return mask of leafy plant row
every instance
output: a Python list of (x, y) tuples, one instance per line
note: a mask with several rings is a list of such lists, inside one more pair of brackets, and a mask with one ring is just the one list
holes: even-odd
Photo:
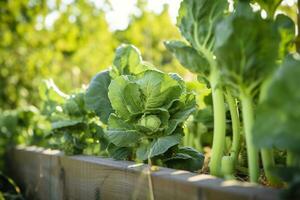
[[(265, 174), (269, 183), (273, 185), (281, 184), (278, 177), (299, 183), (298, 179), (299, 169), (299, 139), (300, 127), (298, 126), (300, 101), (298, 87), (300, 83), (299, 75), (300, 63), (300, 56), (295, 51), (295, 24), (290, 18), (283, 14), (277, 14), (276, 10), (281, 1), (255, 1), (262, 8), (255, 12), (251, 6), (255, 2), (246, 1), (235, 1), (230, 11), (228, 1), (218, 0), (214, 1), (202, 0), (184, 0), (181, 4), (177, 24), (185, 41), (169, 41), (164, 44), (177, 58), (183, 66), (198, 75), (198, 79), (207, 83), (211, 89), (213, 105), (213, 120), (214, 124), (212, 149), (210, 164), (210, 173), (219, 176), (231, 177), (237, 172), (239, 154), (243, 153), (243, 140), (245, 138), (248, 174), (251, 182), (258, 182), (261, 172)], [(232, 127), (232, 144), (229, 153), (225, 149), (226, 125), (226, 105), (230, 111)], [(278, 157), (287, 161), (275, 162)], [(268, 16), (262, 17), (261, 11), (266, 12)]]
[[(69, 95), (62, 93), (51, 80), (46, 81), (46, 87), (41, 87), (42, 106), (40, 110), (33, 109), (4, 112), (0, 117), (1, 133), (9, 138), (11, 133), (21, 131), (15, 128), (22, 125), (23, 138), (16, 138), (31, 144), (36, 144), (64, 150), (66, 154), (92, 154), (108, 156), (118, 159), (135, 160), (180, 169), (196, 171), (203, 167), (204, 155), (197, 150), (204, 151), (205, 146), (211, 147), (211, 152), (206, 154), (209, 159), (209, 172), (213, 175), (230, 179), (240, 176), (246, 176), (252, 182), (263, 182), (266, 176), (267, 184), (281, 187), (285, 182), (289, 182), (290, 195), (297, 195), (298, 190), (300, 169), (299, 143), (300, 99), (298, 88), (300, 84), (300, 55), (295, 52), (295, 23), (284, 14), (277, 14), (276, 10), (281, 1), (256, 1), (260, 6), (260, 10), (254, 12), (251, 1), (234, 1), (233, 9), (229, 9), (230, 5), (225, 0), (183, 0), (180, 7), (177, 23), (184, 40), (165, 42), (166, 48), (173, 53), (182, 65), (196, 75), (200, 83), (205, 83), (212, 93), (204, 98), (205, 106), (199, 106), (199, 99), (203, 97), (203, 91), (195, 95), (195, 90), (199, 91), (199, 84), (189, 85), (177, 74), (162, 72), (143, 60), (138, 49), (131, 45), (122, 45), (117, 49), (111, 68), (95, 75), (86, 90), (81, 90)], [(261, 14), (262, 9), (268, 14), (265, 18)], [(42, 132), (47, 133), (44, 139)], [(33, 123), (28, 123), (29, 117)]]

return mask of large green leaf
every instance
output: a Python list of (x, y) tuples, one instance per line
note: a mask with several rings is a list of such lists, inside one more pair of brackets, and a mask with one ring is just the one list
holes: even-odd
[(273, 21), (262, 19), (259, 13), (254, 13), (248, 3), (239, 3), (234, 14), (232, 14), (221, 22), (217, 27), (215, 32), (216, 36), (215, 53), (218, 60), (223, 80), (235, 90), (245, 90), (251, 88), (255, 88), (267, 77), (273, 72), (276, 67), (276, 60), (278, 57), (278, 50), (280, 37)]
[(127, 160), (131, 157), (132, 153), (132, 148), (128, 147), (119, 147), (111, 143), (108, 146), (107, 150), (110, 156), (115, 159), (118, 160)]
[(140, 85), (140, 88), (144, 96), (145, 100), (145, 107), (146, 109), (151, 108), (157, 108), (170, 103), (173, 99), (179, 98), (180, 95), (182, 91), (182, 89), (178, 82), (172, 78), (170, 76), (163, 73), (156, 71), (150, 70), (138, 75), (136, 83)]
[(153, 141), (150, 145), (148, 144), (143, 144), (138, 147), (136, 152), (136, 156), (138, 160), (147, 160), (149, 156), (151, 159), (152, 157), (160, 155), (166, 152), (167, 150), (176, 145), (179, 144), (180, 140), (181, 140), (182, 136), (181, 134), (176, 134), (174, 135), (161, 137), (156, 140)]
[(125, 89), (130, 82), (127, 76), (119, 76), (113, 80), (109, 86), (108, 90), (108, 96), (110, 100), (112, 106), (116, 113), (125, 119), (129, 119), (131, 115), (129, 109), (128, 111), (125, 94)]
[(148, 159), (149, 151), (149, 145), (148, 145), (143, 144), (139, 146), (136, 151), (136, 156), (137, 160), (143, 161)]
[(208, 64), (206, 59), (201, 55), (193, 48), (180, 41), (168, 41), (164, 43), (167, 49), (174, 54), (181, 64), (190, 71), (194, 73), (205, 74), (207, 75), (209, 72), (209, 64)]
[(171, 147), (175, 145), (179, 144), (182, 138), (182, 134), (175, 134), (173, 135), (172, 135), (161, 137), (154, 141), (151, 146), (150, 153), (151, 153), (150, 157), (153, 157), (164, 153)]
[(200, 153), (194, 149), (190, 147), (180, 147), (177, 151), (175, 155), (169, 158), (165, 159), (164, 158), (164, 162), (168, 167), (177, 169), (193, 171), (196, 171), (201, 169), (203, 165), (204, 161), (204, 155)]
[(257, 117), (255, 121), (253, 130), (255, 143), (254, 144), (262, 148), (269, 148), (274, 147), (282, 149), (286, 149), (300, 154), (300, 123), (299, 125), (300, 117), (300, 93), (298, 92), (300, 83), (300, 59), (298, 54), (287, 57), (284, 62), (275, 75), (269, 86), (267, 93), (263, 102), (257, 109)]
[(135, 46), (126, 44), (122, 44), (124, 45), (119, 46), (116, 51), (115, 56), (113, 63), (113, 68), (111, 72), (111, 77), (115, 78), (120, 75), (131, 75), (140, 73), (144, 71), (148, 68), (147, 66), (143, 64), (141, 55), (139, 51)]
[(127, 123), (123, 120), (117, 117), (115, 114), (111, 114), (109, 118), (108, 125), (107, 133), (107, 137), (109, 141), (116, 145), (116, 146), (123, 147), (131, 146), (137, 143), (142, 136), (138, 131), (134, 129), (134, 127)]
[(100, 118), (106, 124), (109, 116), (113, 111), (110, 101), (108, 97), (108, 88), (110, 84), (111, 80), (109, 75), (109, 71), (104, 71), (102, 72), (97, 74), (92, 80), (87, 90), (85, 98), (86, 107), (94, 111)]
[(214, 44), (215, 25), (221, 20), (224, 15), (225, 10), (228, 5), (227, 1), (223, 0), (183, 0), (180, 6), (179, 13), (177, 20), (177, 24), (180, 29), (181, 33), (190, 44), (196, 49), (202, 48), (211, 49)]
[(132, 114), (140, 113), (143, 111), (144, 107), (144, 103), (143, 101), (141, 92), (138, 84), (134, 83), (128, 83), (124, 89), (124, 96), (127, 108), (128, 108), (129, 112), (134, 113)]

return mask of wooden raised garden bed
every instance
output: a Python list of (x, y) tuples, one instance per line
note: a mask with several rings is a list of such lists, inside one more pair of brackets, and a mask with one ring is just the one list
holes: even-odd
[[(10, 152), (9, 166), (13, 177), (21, 187), (25, 195), (30, 199), (83, 199), (87, 200), (108, 199), (149, 199), (149, 183), (147, 165), (139, 165), (133, 162), (123, 161), (116, 161), (111, 159), (92, 156), (64, 156), (61, 152), (57, 151), (34, 147), (18, 147)], [(208, 175), (192, 173), (185, 171), (176, 170), (160, 167), (158, 170), (151, 172), (151, 177), (153, 188), (154, 199), (185, 199), (228, 199), (232, 200), (239, 199), (278, 199), (278, 190), (264, 187), (248, 183), (244, 183), (235, 181), (227, 181)]]

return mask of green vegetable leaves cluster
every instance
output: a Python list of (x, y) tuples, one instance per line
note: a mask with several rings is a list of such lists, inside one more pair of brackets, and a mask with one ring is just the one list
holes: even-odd
[[(135, 146), (141, 140), (148, 140), (151, 144), (147, 146), (147, 150), (143, 155), (138, 154), (137, 158), (144, 161), (148, 156), (152, 157), (164, 153), (169, 148), (179, 143), (183, 133), (180, 126), (195, 109), (195, 100), (193, 94), (185, 93), (184, 85), (179, 82), (168, 75), (157, 71), (149, 70), (135, 76), (120, 76), (113, 80), (109, 87), (109, 91), (108, 95), (114, 109), (115, 113), (111, 115), (108, 121), (108, 129), (107, 133), (108, 137), (113, 144), (122, 147), (128, 147)], [(146, 148), (142, 145), (137, 147), (137, 151), (140, 152), (140, 148)]]
[(293, 55), (289, 55), (284, 61), (282, 65), (275, 74), (268, 88), (264, 98), (259, 106), (257, 110), (257, 118), (254, 125), (254, 136), (260, 139), (255, 142), (258, 147), (265, 147), (270, 148), (275, 147), (281, 149), (287, 149), (297, 155), (300, 153), (300, 148), (299, 144), (300, 138), (300, 127), (299, 123), (300, 117), (300, 94), (297, 92), (300, 84), (300, 59), (298, 54)]
[[(52, 87), (45, 88), (46, 94), (44, 106), (44, 115), (46, 115), (51, 124), (51, 130), (47, 137), (49, 145), (52, 148), (63, 150), (68, 155), (80, 154), (105, 155), (103, 152), (106, 148), (108, 144), (106, 137), (104, 136), (103, 125), (94, 114), (86, 109), (85, 93), (81, 92), (77, 92), (71, 95), (61, 95), (58, 91), (54, 92)], [(49, 107), (53, 107), (53, 109), (49, 109)]]
[[(291, 158), (297, 151), (296, 143), (289, 140), (299, 141), (296, 133), (299, 127), (295, 123), (298, 119), (295, 113), (297, 97), (295, 83), (298, 83), (296, 79), (297, 68), (292, 66), (300, 65), (297, 59), (287, 58), (282, 66), (282, 61), (294, 47), (295, 31), (295, 24), (289, 17), (284, 14), (275, 15), (277, 8), (282, 0), (270, 1), (266, 0), (248, 1), (234, 1), (231, 9), (227, 1), (189, 0), (183, 0), (180, 6), (177, 23), (182, 35), (187, 42), (179, 41), (165, 41), (166, 48), (171, 51), (185, 68), (198, 75), (198, 80), (205, 80), (211, 89), (214, 124), (213, 129), (213, 139), (210, 163), (210, 173), (214, 175), (232, 178), (237, 168), (239, 153), (247, 151), (248, 166), (248, 174), (251, 182), (258, 182), (260, 169), (259, 154), (261, 154), (264, 171), (269, 182), (274, 185), (278, 184), (269, 169), (276, 166), (273, 147), (288, 150), (288, 160), (294, 160), (292, 163), (298, 162)], [(227, 135), (225, 109), (226, 102), (229, 109), (232, 126), (230, 143), (232, 144), (230, 152), (226, 151)], [(287, 94), (292, 101), (292, 106), (287, 106), (283, 92), (294, 91)], [(254, 11), (251, 3), (258, 3), (260, 10)], [(242, 147), (241, 133), (244, 133), (246, 146)], [(272, 76), (279, 66), (283, 68), (277, 73), (280, 77)], [(242, 115), (242, 124), (239, 117), (240, 111)], [(290, 140), (283, 138), (290, 136)], [(258, 112), (255, 111), (258, 104)], [(239, 130), (242, 126), (243, 131)]]
[[(196, 108), (195, 95), (187, 90), (183, 80), (176, 74), (166, 74), (157, 70), (153, 67), (143, 61), (139, 52), (133, 45), (122, 45), (117, 50), (111, 71), (102, 72), (95, 76), (91, 82), (86, 94), (86, 101), (89, 108), (96, 111), (102, 121), (107, 122), (106, 136), (111, 144), (108, 147), (108, 151), (113, 158), (124, 159), (134, 159), (142, 161), (159, 156), (162, 161), (166, 158), (162, 154), (171, 154), (168, 158), (174, 156), (178, 159), (176, 153), (181, 151), (177, 146), (181, 142), (183, 135), (183, 123)], [(189, 160), (189, 162), (196, 163), (191, 169), (195, 170), (201, 168), (203, 160), (202, 154), (195, 154), (189, 155), (182, 152), (184, 155), (181, 160)], [(102, 103), (97, 102), (98, 99)]]

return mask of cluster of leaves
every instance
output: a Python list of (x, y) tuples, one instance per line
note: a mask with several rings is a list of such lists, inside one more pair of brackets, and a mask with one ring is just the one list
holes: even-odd
[(159, 71), (149, 64), (143, 61), (139, 52), (133, 45), (122, 45), (117, 50), (112, 69), (97, 74), (92, 80), (86, 94), (86, 100), (87, 106), (98, 114), (101, 120), (107, 124), (107, 129), (106, 134), (109, 141), (108, 151), (111, 156), (117, 159), (133, 159), (141, 161), (145, 161), (151, 158), (161, 161), (168, 166), (184, 169), (197, 170), (201, 168), (203, 161), (203, 155), (191, 148), (177, 147), (183, 136), (183, 123), (196, 108), (195, 96), (187, 90), (184, 81), (176, 74), (166, 74)]
[(46, 137), (48, 144), (51, 148), (59, 149), (63, 151), (68, 155), (81, 154), (98, 154), (105, 155), (104, 149), (106, 148), (107, 144), (102, 127), (102, 123), (98, 119), (92, 112), (87, 111), (85, 104), (85, 94), (82, 92), (77, 92), (71, 95), (66, 95), (59, 91), (52, 81), (47, 81), (47, 85), (43, 89), (45, 99), (43, 113), (51, 123), (51, 130)]

